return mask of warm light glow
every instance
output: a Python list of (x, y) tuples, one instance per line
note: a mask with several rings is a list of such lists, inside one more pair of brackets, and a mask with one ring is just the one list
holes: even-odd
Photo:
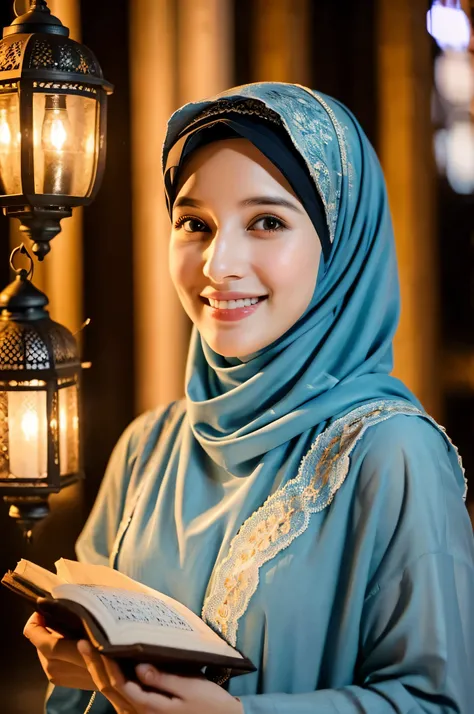
[(7, 149), (10, 148), (11, 140), (11, 132), (9, 124), (7, 120), (7, 114), (5, 108), (0, 111), (0, 146)]
[[(61, 117), (57, 115), (53, 120), (51, 124), (50, 134), (49, 138), (49, 142), (53, 148), (60, 152), (63, 148), (68, 138), (68, 134), (63, 121)], [(55, 114), (59, 115), (61, 113), (55, 109)]]
[(37, 439), (39, 430), (38, 416), (34, 410), (28, 410), (22, 415), (21, 426), (24, 438), (28, 441), (32, 441), (33, 439)]
[(85, 147), (87, 155), (93, 154), (95, 149), (95, 138), (93, 134), (90, 134), (87, 138)]
[(20, 154), (21, 136), (19, 136), (19, 125), (18, 96), (15, 94), (0, 94), (0, 195), (13, 195), (21, 192), (21, 177)]
[(45, 108), (41, 136), (41, 146), (44, 156), (44, 172), (41, 183), (43, 192), (49, 194), (70, 194), (73, 179), (75, 158), (74, 150), (74, 137), (66, 102), (66, 95), (46, 95)]
[(66, 431), (67, 427), (67, 416), (65, 408), (61, 408), (60, 411), (60, 430), (62, 430)]
[(15, 478), (45, 478), (47, 474), (47, 425), (46, 392), (42, 390), (25, 392), (21, 391), (8, 391), (8, 409), (9, 471)]
[(67, 473), (68, 469), (68, 421), (66, 407), (65, 405), (60, 403), (63, 401), (60, 396), (59, 425), (59, 445), (60, 467), (60, 474), (63, 475)]
[(60, 153), (66, 150), (71, 150), (72, 146), (72, 129), (67, 109), (66, 98), (64, 95), (47, 95), (45, 101), (45, 108), (42, 129), (42, 144), (44, 151), (49, 152), (54, 151)]
[(62, 476), (67, 474), (76, 472), (78, 468), (78, 424), (77, 401), (77, 389), (74, 385), (59, 390), (59, 441), (60, 473)]

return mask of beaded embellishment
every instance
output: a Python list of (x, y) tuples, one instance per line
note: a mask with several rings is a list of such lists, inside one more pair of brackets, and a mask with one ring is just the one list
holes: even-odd
[[(359, 407), (336, 421), (320, 434), (302, 460), (296, 477), (275, 493), (245, 522), (231, 543), (228, 554), (217, 568), (202, 610), (202, 619), (223, 636), (231, 645), (236, 646), (239, 621), (246, 611), (249, 603), (258, 586), (260, 568), (288, 546), (307, 529), (311, 515), (328, 507), (347, 476), (352, 451), (368, 428), (395, 415), (421, 416), (435, 425), (450, 443), (445, 430), (426, 414), (407, 402), (382, 400)], [(462, 462), (454, 446), (461, 468)]]

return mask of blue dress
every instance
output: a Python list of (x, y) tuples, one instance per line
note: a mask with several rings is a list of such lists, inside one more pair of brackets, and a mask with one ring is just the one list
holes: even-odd
[[(183, 403), (139, 417), (127, 430), (114, 451), (94, 510), (78, 544), (78, 555), (89, 562), (115, 564), (121, 571), (181, 601), (200, 615), (202, 607), (210, 622), (218, 622), (219, 587), (226, 578), (213, 566), (223, 560), (234, 540), (231, 572), (238, 574), (239, 555), (247, 548), (260, 552), (274, 548), (267, 561), (259, 565), (256, 592), (244, 596), (244, 612), (238, 617), (239, 602), (230, 605), (226, 635), (230, 639), (237, 619), (237, 645), (257, 665), (258, 672), (230, 680), (230, 692), (242, 698), (246, 714), (468, 714), (474, 697), (474, 554), (472, 529), (462, 498), (464, 484), (453, 448), (432, 422), (404, 404), (382, 402), (354, 411), (321, 434), (304, 465), (326, 481), (303, 522), (280, 525), (280, 530), (267, 521), (278, 512), (274, 501), (293, 497), (284, 490), (303, 474), (288, 474), (261, 485), (228, 474), (210, 462), (208, 476), (198, 482), (192, 472), (156, 479), (156, 462), (162, 459), (162, 446), (179, 433), (187, 414)], [(57, 688), (49, 701), (48, 714), (83, 711), (90, 694)], [(236, 541), (248, 524), (239, 530), (240, 522), (256, 519), (240, 544)], [(93, 711), (113, 711), (106, 702), (97, 700)]]
[[(275, 342), (245, 360), (218, 356), (194, 329), (190, 348), (184, 401), (139, 417), (123, 435), (112, 456), (99, 496), (78, 545), (78, 557), (92, 563), (106, 563), (183, 602), (247, 655), (257, 667), (257, 672), (230, 680), (229, 692), (241, 698), (246, 714), (470, 714), (474, 709), (474, 553), (472, 529), (463, 500), (465, 484), (457, 453), (443, 431), (424, 412), (411, 392), (392, 375), (392, 345), (400, 309), (395, 246), (384, 179), (375, 153), (354, 116), (337, 101), (293, 84), (260, 83), (232, 89), (216, 98), (186, 105), (171, 117), (163, 155), (166, 187), (170, 184), (189, 130), (228, 115), (254, 117), (286, 132), (314, 184), (327, 225), (330, 248), (323, 253), (311, 304), (295, 324)], [(48, 701), (47, 714), (82, 714), (90, 694), (56, 688)], [(92, 714), (113, 710), (99, 696)]]

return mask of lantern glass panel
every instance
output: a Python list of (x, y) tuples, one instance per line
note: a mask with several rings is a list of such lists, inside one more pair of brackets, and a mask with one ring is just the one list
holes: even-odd
[(36, 92), (33, 96), (34, 152), (35, 193), (65, 195), (80, 197), (87, 197), (92, 189), (97, 165), (98, 145), (98, 103), (95, 98), (78, 95), (43, 93)]
[(5, 391), (0, 391), (0, 478), (9, 478), (9, 439), (8, 416), (8, 393)]
[(0, 86), (0, 195), (13, 195), (20, 194), (22, 190), (21, 185), (21, 140), (19, 110), (19, 95), (15, 92), (3, 93)]
[(7, 398), (8, 420), (7, 418), (8, 441), (9, 473), (16, 478), (34, 479), (39, 478), (47, 478), (47, 458), (48, 428), (46, 391), (27, 390), (29, 391), (7, 391)]
[(60, 473), (61, 476), (68, 474), (77, 473), (79, 470), (79, 431), (78, 426), (79, 422), (78, 407), (78, 390), (76, 385), (72, 385), (60, 389), (58, 394), (59, 398), (59, 439)]

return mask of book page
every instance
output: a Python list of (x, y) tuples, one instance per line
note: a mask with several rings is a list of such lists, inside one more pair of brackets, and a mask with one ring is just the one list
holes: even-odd
[(63, 580), (55, 574), (40, 566), (22, 558), (18, 563), (14, 571), (18, 575), (27, 580), (41, 589), (51, 593), (54, 587), (62, 584)]
[(133, 593), (127, 590), (94, 585), (81, 585), (77, 587), (82, 591), (95, 598), (104, 606), (116, 622), (147, 623), (161, 627), (192, 632), (194, 628), (184, 619), (173, 609), (162, 600), (147, 594)]
[(107, 566), (103, 565), (88, 564), (61, 558), (55, 564), (58, 575), (63, 582), (74, 584), (101, 585), (111, 587), (122, 588), (134, 592), (144, 592), (147, 587), (120, 572)]
[(60, 559), (55, 563), (57, 571), (63, 582), (74, 584), (103, 586), (121, 589), (136, 593), (144, 593), (158, 598), (173, 609), (191, 625), (195, 631), (200, 632), (201, 636), (212, 642), (216, 642), (222, 639), (193, 612), (183, 604), (164, 594), (136, 581), (120, 572), (104, 565), (93, 565), (65, 559)]
[(242, 657), (188, 609), (181, 605), (181, 609), (186, 611), (192, 618), (183, 615), (178, 608), (180, 604), (163, 595), (133, 592), (127, 589), (115, 588), (106, 585), (86, 584), (63, 584), (53, 589), (53, 596), (58, 599), (66, 599), (83, 605), (102, 627), (110, 643), (116, 645), (146, 644), (198, 651), (211, 652), (233, 657)]

